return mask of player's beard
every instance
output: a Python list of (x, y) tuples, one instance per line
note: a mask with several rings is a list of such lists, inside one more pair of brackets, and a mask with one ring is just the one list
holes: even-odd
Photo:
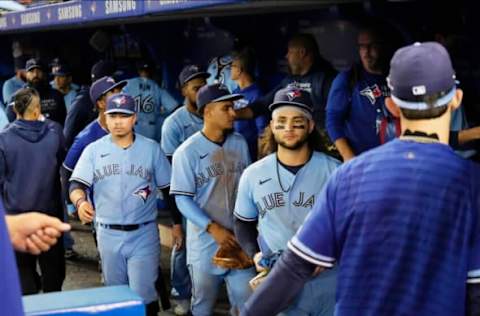
[(307, 143), (309, 134), (306, 134), (301, 138), (295, 142), (291, 144), (287, 144), (286, 142), (280, 139), (274, 133), (274, 138), (277, 144), (282, 147), (286, 149), (293, 150), (297, 150), (301, 148)]

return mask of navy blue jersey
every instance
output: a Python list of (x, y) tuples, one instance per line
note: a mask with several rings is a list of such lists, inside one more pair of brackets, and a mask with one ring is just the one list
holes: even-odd
[(0, 271), (2, 271), (0, 282), (0, 304), (3, 315), (19, 316), (24, 315), (23, 310), (19, 283), (18, 273), (9, 235), (5, 222), (5, 210), (3, 204), (0, 198)]
[(478, 282), (480, 278), (479, 175), (478, 167), (455, 154), (451, 148), (441, 143), (426, 144), (404, 140), (395, 140), (378, 148), (374, 149), (343, 165), (333, 174), (314, 209), (288, 246), (296, 254), (313, 263), (327, 267), (339, 263), (336, 315), (464, 315), (466, 288), (465, 282)]
[(94, 142), (104, 136), (108, 134), (108, 131), (103, 128), (96, 119), (87, 126), (78, 134), (69, 150), (65, 159), (63, 165), (66, 169), (72, 172), (76, 165), (83, 151), (90, 143)]

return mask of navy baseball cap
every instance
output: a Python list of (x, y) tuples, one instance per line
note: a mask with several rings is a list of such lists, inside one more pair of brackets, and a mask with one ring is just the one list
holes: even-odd
[(232, 101), (244, 98), (239, 94), (231, 94), (227, 87), (225, 85), (218, 83), (214, 83), (216, 84), (206, 85), (200, 88), (197, 94), (197, 111), (200, 112), (207, 104), (216, 102), (227, 101), (227, 100)]
[(67, 76), (71, 74), (71, 72), (68, 66), (63, 64), (56, 64), (58, 65), (53, 65), (52, 70), (52, 75), (55, 76)]
[(91, 101), (95, 104), (98, 99), (103, 95), (117, 87), (121, 89), (122, 88), (127, 84), (127, 81), (121, 81), (117, 83), (115, 81), (112, 77), (108, 77), (106, 76), (101, 78), (94, 82), (90, 88), (90, 97)]
[[(456, 85), (455, 73), (448, 52), (441, 44), (434, 42), (417, 43), (398, 49), (395, 53), (390, 64), (390, 73), (387, 79), (388, 86), (391, 90), (392, 98), (397, 105), (402, 108), (414, 110), (424, 110), (448, 104), (455, 95)], [(435, 96), (436, 94), (438, 98), (435, 104), (428, 104), (423, 100), (427, 96)]]
[(137, 70), (148, 69), (152, 69), (153, 67), (153, 63), (150, 61), (146, 59), (141, 59), (136, 62), (136, 68)]
[(92, 66), (91, 71), (91, 78), (92, 82), (93, 82), (101, 78), (106, 76), (110, 76), (114, 74), (116, 70), (116, 67), (114, 63), (110, 61), (100, 60)]
[(120, 113), (131, 115), (135, 114), (136, 112), (135, 100), (129, 95), (125, 93), (117, 93), (119, 94), (114, 94), (110, 96), (107, 100), (107, 104), (105, 114)]
[(38, 59), (34, 58), (30, 58), (32, 59), (27, 60), (25, 67), (26, 71), (30, 71), (36, 68), (43, 69), (43, 67), (42, 62)]
[(313, 106), (310, 93), (304, 90), (299, 89), (290, 87), (287, 87), (278, 91), (277, 91), (274, 97), (274, 102), (269, 105), (269, 110), (272, 111), (282, 106), (293, 106), (298, 107), (305, 110), (311, 114), (313, 113)]
[(179, 75), (179, 82), (181, 86), (185, 85), (187, 82), (195, 78), (200, 77), (206, 78), (210, 77), (210, 73), (207, 72), (203, 70), (197, 65), (186, 65), (182, 70)]

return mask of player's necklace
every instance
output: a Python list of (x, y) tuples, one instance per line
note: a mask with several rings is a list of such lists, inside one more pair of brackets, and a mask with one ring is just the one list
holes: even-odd
[(279, 169), (279, 161), (277, 156), (276, 158), (276, 170), (278, 182), (282, 191), (285, 193), (289, 192), (291, 188), (291, 186), (290, 186), (286, 189), (284, 188), (282, 183), (281, 180)]

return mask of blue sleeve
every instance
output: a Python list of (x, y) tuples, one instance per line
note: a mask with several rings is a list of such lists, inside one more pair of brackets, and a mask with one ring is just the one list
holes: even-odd
[(80, 157), (86, 146), (85, 142), (81, 138), (77, 138), (69, 149), (63, 164), (64, 168), (72, 172), (76, 165)]
[(195, 171), (193, 165), (192, 166), (193, 160), (189, 158), (188, 152), (182, 151), (177, 150), (174, 154), (172, 160), (172, 173), (170, 189), (170, 194), (179, 195), (187, 195), (192, 197), (196, 195), (196, 186)]
[(318, 200), (313, 209), (306, 218), (303, 224), (292, 239), (288, 243), (288, 247), (297, 255), (305, 260), (317, 265), (329, 268), (334, 266), (336, 254), (336, 244), (334, 220), (335, 203), (336, 177), (338, 173), (334, 173), (331, 177), (322, 191)]
[(171, 166), (168, 160), (158, 144), (156, 145), (157, 149), (155, 152), (155, 178), (157, 187), (161, 189), (170, 186), (171, 172)]
[(178, 106), (178, 102), (169, 94), (167, 90), (160, 88), (157, 86), (159, 97), (160, 98), (159, 103), (164, 109), (164, 116), (168, 115), (169, 114)]
[(172, 156), (176, 149), (179, 147), (180, 143), (179, 138), (180, 140), (180, 136), (178, 133), (178, 129), (175, 122), (172, 117), (167, 118), (162, 126), (161, 143), (162, 150), (164, 151), (167, 156)]
[(328, 97), (326, 112), (326, 128), (332, 142), (335, 142), (337, 139), (345, 137), (345, 122), (347, 119), (350, 111), (351, 97), (351, 90), (348, 81), (350, 71), (347, 72), (343, 72), (337, 75), (332, 84)]
[(81, 155), (74, 169), (71, 177), (69, 181), (76, 181), (87, 186), (87, 187), (91, 187), (94, 181), (94, 151), (93, 144), (89, 144), (91, 145), (87, 146)]
[(210, 221), (211, 221), (207, 214), (202, 210), (194, 200), (192, 196), (182, 195), (175, 195), (175, 200), (178, 208), (184, 217), (199, 227), (205, 230)]
[(471, 172), (472, 176), (471, 178), (473, 182), (471, 186), (475, 190), (472, 190), (472, 197), (473, 202), (472, 204), (476, 206), (474, 213), (472, 217), (473, 226), (471, 230), (472, 234), (470, 238), (470, 255), (469, 262), (467, 279), (467, 283), (472, 284), (480, 283), (480, 193), (478, 188), (480, 188), (479, 173), (480, 173), (478, 168), (475, 164), (471, 163), (473, 169)]
[(4, 109), (2, 108), (0, 108), (0, 130), (4, 128), (9, 122)]
[(258, 210), (253, 200), (252, 194), (253, 194), (251, 186), (248, 178), (249, 170), (245, 170), (240, 178), (237, 195), (234, 210), (234, 216), (243, 221), (256, 221), (258, 217)]
[(270, 315), (276, 315), (290, 306), (293, 301), (303, 288), (305, 283), (311, 279), (316, 266), (298, 256), (292, 251), (287, 249), (282, 255), (264, 281), (253, 293), (246, 302), (243, 309), (239, 315), (243, 316)]

